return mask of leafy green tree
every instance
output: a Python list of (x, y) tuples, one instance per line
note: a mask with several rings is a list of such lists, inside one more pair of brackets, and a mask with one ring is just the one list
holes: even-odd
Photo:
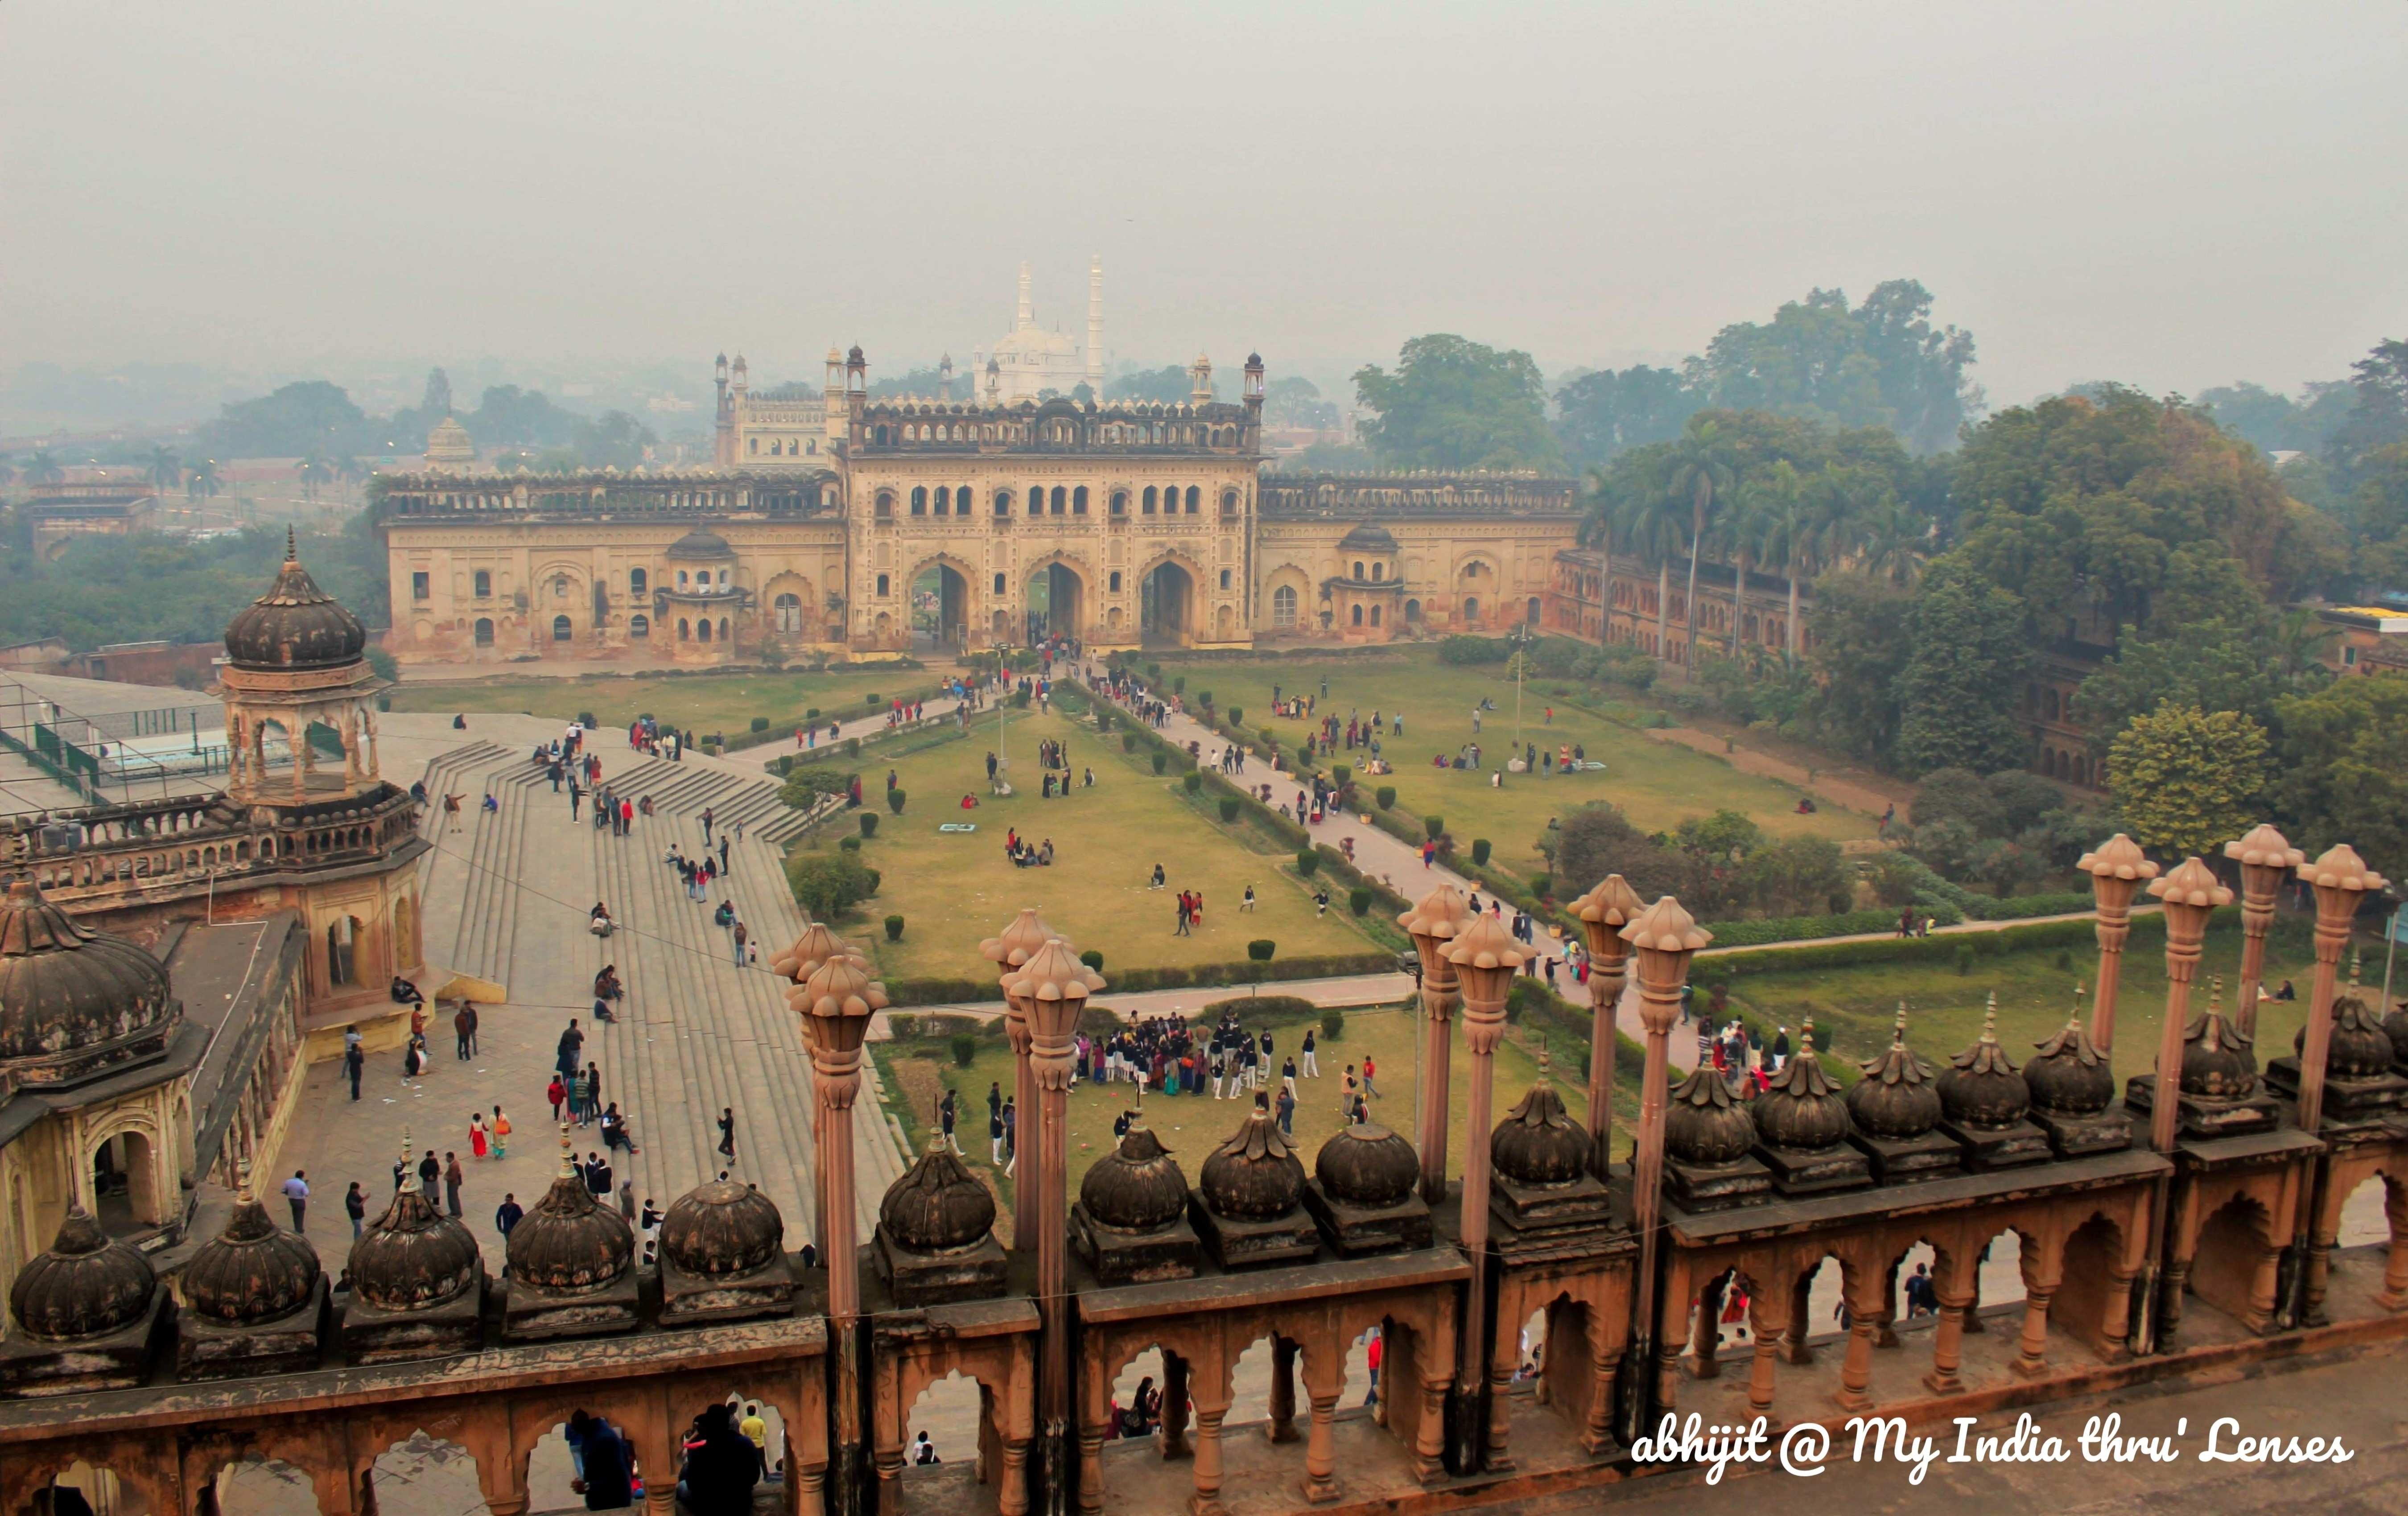
[(216, 460), (208, 459), (186, 471), (185, 488), (189, 499), (215, 499), (222, 491), (223, 483)]
[(48, 449), (37, 449), (28, 459), (22, 472), (22, 477), (28, 484), (36, 485), (59, 483), (64, 480), (64, 471)]
[(1359, 404), (1374, 417), (1358, 423), (1362, 439), (1383, 466), (1440, 469), (1561, 469), (1563, 455), (1546, 421), (1546, 399), (1538, 365), (1526, 351), (1498, 350), (1456, 336), (1439, 334), (1412, 338), (1403, 345), (1395, 374), (1369, 365), (1354, 376)]
[(1911, 823), (1919, 828), (1948, 820), (1964, 822), (1979, 837), (1997, 836), (2003, 827), (2005, 808), (1987, 779), (1967, 768), (1951, 766), (1932, 770), (1922, 777), (1908, 815)]
[(1856, 572), (1838, 571), (1824, 574), (1815, 582), (1816, 645), (1809, 661), (1822, 686), (1815, 717), (1828, 741), (1856, 757), (1885, 766), (1894, 761), (1900, 717), (1899, 687), (1911, 650), (1908, 628), (1914, 603), (1909, 592), (1886, 580)]
[(1263, 410), (1265, 424), (1277, 427), (1328, 429), (1338, 426), (1341, 416), (1336, 404), (1323, 398), (1317, 386), (1302, 376), (1287, 375), (1268, 382), (1265, 388)]
[(1177, 404), (1187, 402), (1193, 391), (1193, 376), (1185, 366), (1171, 365), (1157, 369), (1126, 373), (1106, 382), (1105, 397), (1109, 401), (1130, 401), (1142, 403)]
[(2380, 343), (2352, 367), (2352, 406), (2347, 419), (2336, 429), (2328, 450), (2330, 461), (2354, 479), (2365, 461), (2384, 450), (2408, 441), (2408, 340), (2391, 339)]
[(1853, 310), (1843, 292), (1819, 290), (1780, 307), (1770, 323), (1735, 323), (1718, 334), (1702, 358), (1690, 361), (1686, 378), (1717, 407), (1763, 409), (1839, 426), (1891, 428), (1915, 453), (1933, 453), (1954, 443), (1963, 423), (1980, 408), (1980, 394), (1964, 375), (1975, 359), (1971, 334), (1930, 324), (1931, 294), (1914, 279), (1893, 279), (1880, 284)]
[(1629, 449), (1676, 439), (1690, 417), (1705, 406), (1705, 397), (1690, 387), (1678, 370), (1637, 365), (1622, 371), (1603, 370), (1584, 374), (1555, 391), (1559, 417), (1555, 429), (1567, 457), (1576, 465), (1601, 465)]
[(2225, 842), (2243, 835), (2257, 818), (2257, 807), (2269, 777), (2267, 764), (2271, 744), (2265, 729), (2248, 716), (2233, 710), (2204, 711), (2195, 705), (2169, 704), (2134, 719), (2110, 748), (2109, 782), (2120, 814), (2136, 840), (2176, 856), (2211, 855)]
[(146, 478), (152, 486), (163, 493), (173, 490), (181, 482), (182, 469), (177, 454), (163, 444), (152, 444), (146, 458)]
[(1701, 544), (1716, 508), (1739, 479), (1736, 460), (1717, 417), (1705, 416), (1695, 419), (1672, 451), (1666, 495), (1681, 503), (1687, 512), (1688, 567), (1684, 603), (1693, 658), (1699, 619), (1696, 587)]
[(1679, 893), (1690, 873), (1684, 860), (1676, 851), (1637, 830), (1618, 808), (1605, 802), (1584, 806), (1565, 817), (1553, 838), (1553, 866), (1558, 897), (1568, 899), (1586, 892), (1611, 873), (1620, 873), (1642, 898)]
[(857, 855), (840, 851), (836, 852), (797, 852), (788, 865), (788, 877), (793, 894), (816, 919), (832, 920), (855, 905), (875, 896), (882, 882), (880, 872), (859, 862)]
[(2338, 679), (2316, 693), (2285, 697), (2277, 707), (2283, 728), (2281, 757), (2272, 785), (2277, 803), (2301, 846), (2318, 851), (2343, 840), (2354, 844), (2376, 869), (2395, 878), (2408, 869), (2408, 677), (2379, 675)]
[(1911, 651), (1898, 681), (1900, 712), (1897, 748), (1898, 762), (1913, 773), (1953, 765), (1984, 772), (2020, 765), (2027, 756), (2027, 740), (2014, 713), (2035, 655), (2025, 636), (2023, 603), (1966, 564), (1945, 561), (1933, 566), (1908, 619), (1907, 638)]
[(201, 437), (208, 451), (219, 457), (296, 457), (315, 452), (375, 451), (377, 427), (341, 387), (325, 380), (303, 380), (286, 384), (265, 396), (222, 406), (220, 418), (204, 427)]

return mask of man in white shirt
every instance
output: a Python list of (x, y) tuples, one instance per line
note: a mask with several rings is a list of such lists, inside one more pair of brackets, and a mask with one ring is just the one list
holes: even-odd
[(309, 1192), (305, 1171), (296, 1169), (293, 1177), (284, 1182), (281, 1188), (290, 1207), (294, 1230), (297, 1235), (306, 1232), (306, 1211)]

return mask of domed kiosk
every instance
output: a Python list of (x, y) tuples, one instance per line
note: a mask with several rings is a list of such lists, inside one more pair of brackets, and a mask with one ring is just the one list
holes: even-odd
[(1490, 1209), (1500, 1250), (1510, 1252), (1541, 1242), (1610, 1224), (1613, 1218), (1607, 1188), (1588, 1172), (1594, 1145), (1590, 1132), (1571, 1118), (1552, 1081), (1548, 1053), (1541, 1046), (1536, 1078), (1523, 1098), (1494, 1129), (1489, 1137), (1493, 1178)]
[(2062, 1159), (2129, 1149), (2132, 1139), (2131, 1123), (2122, 1109), (2113, 1108), (2116, 1087), (2107, 1055), (2091, 1039), (2083, 1022), (2083, 987), (2074, 986), (2073, 1007), (2066, 1027), (2036, 1046), (2036, 1053), (2022, 1069), (2032, 1100), (2028, 1119), (2047, 1135), (2053, 1151)]
[(256, 1196), (247, 1165), (240, 1173), (234, 1206), (223, 1231), (196, 1249), (176, 1278), (183, 1309), (178, 1323), (177, 1366), (179, 1379), (203, 1380), (252, 1374), (292, 1372), (317, 1367), (330, 1311), (330, 1288), (315, 1250), (304, 1239), (279, 1227)]
[(872, 1244), (872, 1263), (897, 1306), (907, 1309), (1001, 1295), (1006, 1285), (1006, 1256), (991, 1233), (996, 1211), (994, 1195), (939, 1137), (924, 1156), (892, 1183), (882, 1197)]
[(144, 1381), (152, 1349), (172, 1318), (171, 1303), (147, 1258), (125, 1242), (110, 1237), (79, 1203), (71, 1206), (50, 1246), (24, 1264), (9, 1291), (8, 1309), (17, 1331), (0, 1344), (0, 1396), (26, 1398), (132, 1387)]
[(1188, 1219), (1189, 1188), (1177, 1162), (1138, 1114), (1131, 1111), (1127, 1126), (1116, 1148), (1091, 1166), (1082, 1181), (1079, 1198), (1069, 1209), (1070, 1245), (1101, 1283), (1119, 1284), (1188, 1278), (1197, 1271), (1200, 1249), (1197, 1234)]
[[(296, 539), (289, 528), (286, 558), (269, 590), (234, 618), (223, 634), (228, 661), (220, 671), (219, 691), (226, 706), (229, 751), (227, 795), (241, 803), (298, 805), (353, 797), (380, 787), (372, 696), (389, 687), (366, 663), (367, 634), (358, 618), (320, 588), (299, 561)], [(331, 734), (340, 748), (341, 773), (320, 773), (311, 730)], [(288, 774), (271, 777), (270, 733), (283, 745)]]
[(1786, 1196), (1861, 1187), (1871, 1182), (1871, 1167), (1864, 1153), (1848, 1140), (1854, 1130), (1852, 1118), (1831, 1078), (1821, 1066), (1811, 1019), (1802, 1027), (1797, 1053), (1770, 1079), (1768, 1089), (1754, 1101), (1751, 1114), (1759, 1138), (1755, 1151), (1771, 1172), (1775, 1187)]
[(1429, 1247), (1434, 1234), (1428, 1208), (1418, 1194), (1419, 1158), (1410, 1141), (1375, 1122), (1344, 1125), (1322, 1145), (1303, 1192), (1304, 1203), (1334, 1248), (1342, 1255), (1353, 1256)]
[[(2221, 1009), (2221, 977), (2212, 978), (2208, 1010), (2186, 1026), (2179, 1079), (2177, 1128), (2183, 1136), (2197, 1138), (2221, 1137), (2273, 1130), (2278, 1124), (2280, 1108), (2260, 1079), (2252, 1040), (2226, 1020)], [(2159, 1093), (2156, 1075), (2142, 1075), (2127, 1080), (2126, 1107), (2137, 1114), (2150, 1112)]]
[(359, 1365), (452, 1355), (478, 1349), (487, 1280), (476, 1238), (459, 1222), (444, 1216), (421, 1189), (407, 1135), (401, 1152), (402, 1183), (386, 1209), (351, 1245), (348, 1264), (353, 1288), (341, 1327), (344, 1349), (351, 1364)]
[(722, 1177), (698, 1186), (673, 1201), (663, 1219), (659, 1235), (664, 1324), (720, 1322), (786, 1313), (791, 1309), (795, 1281), (792, 1266), (783, 1249), (784, 1223), (774, 1203), (751, 1185)]
[(1223, 1268), (1310, 1261), (1318, 1251), (1320, 1232), (1301, 1203), (1307, 1178), (1291, 1142), (1272, 1121), (1266, 1098), (1257, 1094), (1256, 1105), (1240, 1127), (1205, 1160), (1190, 1210), (1205, 1247)]
[(576, 1162), (567, 1126), (562, 1125), (559, 1169), (547, 1194), (527, 1210), (507, 1237), (508, 1276), (504, 1286), (503, 1328), (507, 1340), (534, 1340), (629, 1330), (638, 1323), (634, 1233), (625, 1219), (595, 1197)]
[(1983, 1030), (1974, 1046), (1955, 1057), (1937, 1083), (1944, 1115), (1940, 1129), (1958, 1142), (1966, 1167), (1978, 1171), (2043, 1161), (2052, 1155), (2044, 1132), (2026, 1119), (2031, 1104), (2029, 1087), (1999, 1041), (1996, 1029), (1997, 995), (1990, 992)]
[(1911, 1182), (1947, 1177), (1961, 1169), (1958, 1143), (1937, 1129), (1943, 1113), (1942, 1098), (1927, 1065), (1905, 1045), (1907, 1012), (1903, 1001), (1899, 1003), (1891, 1044), (1882, 1056), (1861, 1063), (1862, 1079), (1847, 1092), (1845, 1102), (1856, 1129), (1851, 1141), (1870, 1158), (1876, 1181), (1886, 1183)]
[[(2408, 1080), (2393, 1072), (2394, 1046), (2389, 1025), (2377, 1018), (2372, 999), (2360, 984), (2361, 962), (2354, 954), (2349, 983), (2333, 1000), (2331, 1027), (2327, 1049), (2322, 1119), (2325, 1125), (2358, 1126), (2382, 1123), (2408, 1099)], [(2270, 1061), (2264, 1073), (2265, 1085), (2288, 1099), (2298, 1099), (2305, 1035), (2304, 1025), (2293, 1037), (2294, 1054)]]
[(181, 1007), (173, 995), (165, 965), (133, 942), (86, 928), (46, 899), (32, 880), (15, 880), (0, 901), (0, 1080), (20, 1089), (73, 1087), (164, 1056), (181, 1025)]
[(1665, 1175), (1667, 1191), (1679, 1208), (1693, 1213), (1763, 1203), (1772, 1196), (1770, 1169), (1753, 1153), (1756, 1133), (1749, 1110), (1732, 1093), (1727, 1081), (1706, 1062), (1696, 1068), (1670, 1092), (1665, 1120)]

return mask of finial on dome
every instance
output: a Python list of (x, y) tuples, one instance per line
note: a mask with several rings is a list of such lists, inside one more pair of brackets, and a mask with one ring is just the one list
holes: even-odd
[(285, 561), (288, 565), (297, 565), (297, 543), (296, 531), (294, 524), (288, 522), (288, 538)]
[(564, 1179), (575, 1177), (576, 1171), (569, 1123), (563, 1122), (559, 1125), (561, 1163), (557, 1177)]
[(1997, 994), (1994, 988), (1986, 996), (1985, 1020), (1982, 1039), (1986, 1042), (1996, 1043)]
[(246, 1159), (237, 1163), (237, 1181), (236, 1203), (238, 1207), (252, 1204), (255, 1198), (251, 1186), (251, 1164)]
[(1893, 1046), (1903, 1047), (1907, 1023), (1907, 1003), (1902, 997), (1899, 1002), (1894, 1028)]
[(1548, 1084), (1550, 1078), (1551, 1059), (1546, 1038), (1542, 1033), (1539, 1037), (1536, 1058), (1537, 1070), (1536, 1082), (1541, 1085)]
[(2220, 974), (2211, 976), (2210, 998), (2208, 1011), (2211, 1016), (2220, 1016), (2220, 1006), (2222, 988), (2222, 978)]
[(405, 1123), (401, 1148), (401, 1172), (400, 1192), (417, 1193), (420, 1189), (415, 1167), (410, 1161), (413, 1153), (413, 1146), (410, 1127)]

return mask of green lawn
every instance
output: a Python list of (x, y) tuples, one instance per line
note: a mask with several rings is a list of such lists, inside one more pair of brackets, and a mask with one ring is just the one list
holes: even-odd
[[(1321, 1145), (1339, 1129), (1338, 1103), (1346, 1067), (1369, 1053), (1377, 1062), (1380, 1097), (1372, 1101), (1374, 1120), (1412, 1138), (1417, 1072), (1417, 1018), (1402, 1009), (1346, 1012), (1343, 1037), (1320, 1045), (1320, 1080), (1300, 1079), (1295, 1131), (1308, 1171)], [(989, 1156), (984, 1099), (992, 1081), (1009, 1096), (1015, 1088), (1010, 1051), (999, 1037), (982, 1037), (974, 1065), (958, 1068), (938, 1040), (915, 1039), (871, 1045), (898, 1108), (930, 1106), (942, 1086), (959, 1091), (962, 1105), (956, 1136), (975, 1168), (984, 1169)], [(1251, 1107), (1240, 1100), (1214, 1101), (1209, 1093), (1203, 1097), (1147, 1095), (1145, 1117), (1193, 1182), (1213, 1147), (1236, 1131)], [(1084, 1080), (1070, 1094), (1069, 1181), (1073, 1196), (1087, 1168), (1111, 1147), (1111, 1123), (1129, 1105), (1134, 1087), (1125, 1082), (1100, 1088)], [(1536, 1059), (1515, 1032), (1497, 1054), (1494, 1113), (1498, 1121), (1519, 1101), (1536, 1075)], [(1449, 1095), (1453, 1116), (1449, 1173), (1461, 1174), (1470, 1077), (1470, 1058), (1459, 1031), (1455, 1038)], [(1585, 1096), (1577, 1072), (1557, 1062), (1554, 1080), (1574, 1120), (1585, 1121)], [(1302, 1022), (1272, 1021), (1276, 1057), (1286, 1058), (1300, 1043)], [(1633, 1084), (1617, 1096), (1617, 1151), (1627, 1156), (1627, 1125), (1637, 1110)], [(933, 1120), (930, 1108), (912, 1108), (904, 1117), (917, 1147)], [(1007, 1207), (1013, 1197), (1011, 1180), (996, 1176)], [(927, 1098), (910, 1099), (911, 1089)]]
[[(1076, 945), (1103, 951), (1108, 980), (1114, 968), (1243, 961), (1250, 938), (1270, 938), (1280, 958), (1378, 951), (1347, 914), (1344, 890), (1335, 891), (1327, 916), (1317, 915), (1309, 893), (1286, 867), (1287, 856), (1256, 851), (1178, 791), (1177, 778), (1160, 778), (1122, 753), (1118, 735), (1097, 737), (1092, 727), (1061, 715), (1013, 712), (1007, 728), (1014, 796), (998, 799), (988, 793), (983, 759), (996, 744), (993, 718), (981, 721), (969, 736), (882, 763), (874, 751), (862, 759), (865, 791), (882, 823), (860, 855), (883, 877), (881, 892), (837, 929), (865, 944), (886, 978), (964, 977), (989, 981), (995, 971), (977, 948), (1029, 905)], [(1062, 798), (1043, 800), (1035, 747), (1041, 738), (1066, 742), (1074, 777), (1092, 767), (1097, 782)], [(1016, 867), (1004, 858), (1006, 834), (1014, 827), (1034, 843), (1054, 842), (1056, 862), (1050, 867)], [(1204, 923), (1192, 937), (1175, 937), (1175, 891), (1201, 889), (1206, 902)], [(890, 766), (909, 797), (904, 816), (889, 814), (880, 801)], [(903, 940), (889, 943), (880, 923), (890, 913), (906, 917)], [(1147, 882), (1157, 862), (1168, 872), (1167, 889), (1152, 892)], [(1237, 908), (1250, 882), (1259, 901), (1252, 914)], [(942, 833), (940, 824), (974, 822), (975, 833)], [(841, 820), (815, 841), (832, 847)], [(981, 798), (975, 810), (958, 808), (965, 793)]]
[[(1978, 1038), (1987, 994), (1998, 992), (2001, 1040), (2018, 1065), (2067, 1022), (2076, 982), (2083, 986), (2086, 1026), (2097, 971), (2097, 953), (2086, 949), (2035, 950), (1976, 959), (1962, 977), (1944, 965), (1876, 965), (1813, 972), (1746, 975), (1730, 982), (1731, 1008), (1770, 1035), (1784, 1023), (1795, 1034), (1810, 1013), (1816, 1022), (1818, 1040), (1853, 1079), (1856, 1063), (1886, 1048), (1899, 1000), (1909, 1004), (1909, 1044), (1936, 1066)], [(2136, 938), (2124, 954), (2112, 1060), (2118, 1078), (2152, 1071), (2167, 994), (2161, 937)], [(2304, 942), (2289, 944), (2280, 936), (2269, 945), (2266, 982), (2271, 990), (2290, 978), (2300, 996), (2294, 1003), (2261, 1002), (2257, 1051), (2260, 1065), (2290, 1052), (2293, 1036), (2301, 1026), (2313, 977), (2313, 957)], [(2194, 1016), (2207, 1008), (2210, 975), (2223, 975), (2227, 1018), (2236, 1009), (2241, 945), (2237, 911), (2228, 911), (2229, 921), (2209, 935), (2191, 1005)], [(1714, 960), (1698, 960), (1693, 979), (1710, 981)]]
[[(1772, 780), (1742, 773), (1706, 755), (1649, 739), (1634, 729), (1547, 695), (1552, 680), (1533, 678), (1521, 697), (1524, 742), (1553, 750), (1575, 743), (1607, 769), (1555, 779), (1507, 774), (1503, 788), (1491, 788), (1489, 774), (1432, 767), (1433, 754), (1454, 755), (1466, 742), (1478, 741), (1490, 770), (1501, 764), (1514, 746), (1515, 689), (1495, 666), (1463, 667), (1440, 664), (1433, 651), (1417, 650), (1392, 658), (1165, 664), (1165, 675), (1185, 677), (1189, 698), (1209, 688), (1219, 708), (1240, 707), (1248, 731), (1270, 727), (1285, 744), (1298, 740), (1324, 715), (1361, 715), (1405, 716), (1406, 736), (1383, 738), (1383, 752), (1396, 773), (1366, 782), (1398, 789), (1399, 811), (1410, 817), (1440, 814), (1459, 844), (1483, 837), (1493, 842), (1497, 863), (1523, 873), (1544, 867), (1536, 845), (1549, 820), (1593, 800), (1612, 801), (1644, 830), (1669, 830), (1684, 819), (1727, 807), (1747, 813), (1774, 837), (1814, 835), (1842, 840), (1873, 835), (1871, 820), (1829, 807), (1811, 816), (1796, 814), (1797, 792)], [(1288, 696), (1303, 693), (1318, 699), (1314, 722), (1277, 720), (1270, 717), (1273, 686)], [(1496, 703), (1474, 737), (1470, 713), (1484, 697)]]
[(790, 732), (812, 707), (822, 710), (824, 719), (850, 719), (867, 712), (869, 694), (884, 700), (932, 691), (937, 678), (927, 671), (887, 668), (822, 673), (755, 673), (642, 679), (620, 676), (570, 679), (525, 678), (458, 684), (405, 683), (394, 689), (392, 708), (398, 711), (528, 713), (566, 722), (587, 711), (606, 726), (624, 726), (643, 713), (698, 734), (724, 733), (732, 736), (748, 731), (753, 716), (768, 716), (773, 728)]

